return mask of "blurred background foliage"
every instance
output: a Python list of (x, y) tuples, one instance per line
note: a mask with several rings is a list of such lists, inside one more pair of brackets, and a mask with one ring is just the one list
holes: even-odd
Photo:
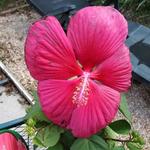
[(2, 7), (4, 4), (5, 0), (0, 0), (0, 6)]
[(7, 10), (7, 9), (15, 7), (26, 3), (26, 0), (0, 0), (0, 11)]
[[(121, 12), (125, 15), (127, 19), (135, 21), (150, 27), (150, 0), (118, 0), (119, 2), (119, 8)], [(104, 4), (105, 0), (96, 0), (95, 3), (96, 5), (100, 5)], [(114, 1), (112, 0), (107, 0), (110, 1)]]
[(120, 9), (127, 17), (128, 18), (135, 21), (140, 23), (143, 24), (148, 25), (150, 28), (150, 0), (121, 0), (120, 3)]
[[(127, 19), (134, 20), (132, 21), (138, 22), (142, 24), (146, 25), (150, 27), (150, 0), (118, 0), (119, 2), (119, 7), (121, 12), (125, 15)], [(2, 8), (4, 9), (8, 8), (9, 5), (13, 6), (12, 5), (16, 6), (17, 5), (21, 5), (21, 3), (25, 4), (25, 0), (0, 0), (0, 6), (2, 10)], [(104, 3), (106, 0), (90, 0), (93, 1), (94, 1), (95, 5), (100, 5), (104, 4)], [(106, 1), (114, 1), (112, 0), (108, 0)]]

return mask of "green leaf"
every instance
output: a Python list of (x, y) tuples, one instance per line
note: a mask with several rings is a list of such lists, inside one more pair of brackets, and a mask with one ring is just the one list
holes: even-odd
[(37, 93), (37, 91), (33, 91), (32, 93), (35, 103), (38, 103), (39, 99)]
[(129, 112), (128, 105), (126, 99), (126, 97), (123, 93), (121, 100), (120, 106), (119, 109), (122, 114), (127, 118), (130, 123), (131, 121), (131, 113)]
[[(118, 134), (112, 130), (108, 125), (104, 130), (105, 137), (112, 139), (117, 138), (115, 137), (119, 135)], [(107, 142), (109, 146), (110, 149), (113, 149), (115, 147), (116, 143), (116, 141), (111, 140), (107, 140)]]
[(131, 126), (128, 121), (127, 121), (123, 119), (115, 121), (108, 126), (114, 131), (119, 134), (129, 134), (130, 130), (131, 130)]
[(44, 136), (45, 132), (43, 127), (42, 129), (39, 130), (35, 136), (33, 140), (35, 145), (43, 147), (46, 147), (44, 143)]
[(64, 131), (62, 129), (57, 126), (52, 125), (54, 126), (49, 127), (51, 126), (46, 127), (45, 130), (44, 138), (43, 141), (45, 142), (43, 142), (46, 147), (51, 147), (55, 145), (56, 145), (56, 144), (59, 140), (60, 138), (60, 134)]
[(44, 121), (37, 121), (34, 127), (37, 129), (42, 127), (43, 128), (53, 123), (49, 123)]
[(136, 143), (140, 143), (138, 144), (143, 145), (145, 144), (143, 137), (141, 137), (139, 133), (136, 131), (132, 131), (131, 136), (132, 134), (133, 140), (132, 141)]
[(30, 118), (28, 119), (26, 124), (31, 127), (34, 127), (36, 125), (36, 121), (32, 118)]
[(136, 11), (138, 11), (141, 6), (145, 4), (143, 3), (146, 3), (147, 0), (143, 0), (138, 4), (138, 8), (137, 6)]
[(128, 142), (127, 145), (127, 146), (129, 149), (130, 150), (142, 150), (142, 146), (137, 143)]
[(31, 137), (35, 136), (36, 132), (35, 128), (30, 126), (26, 126), (25, 129), (26, 133)]
[[(91, 142), (95, 143), (96, 145), (97, 143), (97, 147), (99, 148), (99, 150), (103, 149), (103, 150), (107, 149), (108, 150), (108, 144), (100, 137), (96, 135), (93, 135), (93, 136), (89, 138)], [(95, 147), (96, 147), (96, 146), (95, 145)]]
[(109, 140), (107, 141), (109, 149), (112, 150), (115, 146), (116, 145), (114, 141), (113, 140)]
[(115, 146), (113, 150), (124, 150), (126, 149), (122, 146), (117, 146), (116, 148)]
[(50, 147), (46, 150), (63, 150), (63, 148), (62, 144), (58, 143), (54, 146), (52, 147)]
[(70, 131), (68, 131), (68, 130), (63, 133), (65, 134), (62, 134), (61, 138), (61, 142), (62, 142), (65, 148), (66, 149), (70, 149), (71, 146), (75, 140), (75, 138)]
[(54, 147), (52, 146), (56, 145), (60, 138), (60, 134), (64, 132), (65, 131), (61, 128), (57, 126), (53, 125), (50, 125), (46, 127), (39, 130), (36, 135), (34, 139), (35, 139), (36, 143), (34, 144), (39, 143), (36, 145), (44, 145), (44, 147)]
[(42, 111), (39, 103), (38, 97), (35, 91), (33, 94), (35, 102), (35, 104), (28, 109), (27, 114), (25, 117), (26, 121), (27, 120), (31, 118), (33, 118), (39, 121), (45, 121), (50, 123), (50, 122), (46, 117)]
[(46, 147), (44, 145), (36, 135), (33, 139), (33, 144), (34, 144), (40, 147)]
[(32, 118), (37, 119), (35, 120), (50, 122), (46, 117), (41, 110), (40, 105), (39, 107), (39, 103), (38, 105), (37, 103), (33, 105), (29, 110), (26, 116), (25, 117), (26, 120)]
[(96, 135), (93, 135), (93, 136), (87, 139), (88, 138), (83, 139), (79, 139), (75, 140), (75, 141), (71, 147), (71, 149), (69, 150), (109, 150), (108, 145), (102, 138)]
[(113, 129), (112, 131), (112, 127), (111, 129), (108, 125), (104, 130), (105, 137), (111, 138), (115, 138), (115, 137), (119, 135), (115, 132), (114, 131)]
[(72, 144), (74, 145), (72, 145), (70, 150), (80, 150), (78, 149), (83, 150), (90, 150), (90, 145), (89, 147), (90, 144), (88, 139), (78, 139)]

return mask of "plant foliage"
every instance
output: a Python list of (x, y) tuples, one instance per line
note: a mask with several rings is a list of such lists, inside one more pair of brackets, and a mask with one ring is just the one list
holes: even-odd
[[(122, 101), (120, 105), (120, 111), (125, 117), (125, 119), (117, 120), (113, 122), (108, 126), (104, 129), (98, 133), (88, 138), (78, 138), (74, 137), (70, 131), (59, 127), (51, 122), (46, 118), (41, 110), (40, 106), (38, 102), (38, 98), (35, 92), (34, 93), (35, 104), (30, 108), (28, 110), (27, 117), (26, 115), (27, 125), (26, 130), (28, 134), (33, 140), (34, 144), (38, 146), (39, 147), (44, 147), (48, 150), (127, 150), (125, 149), (132, 150), (142, 150), (144, 144), (144, 140), (143, 139), (138, 132), (132, 129), (131, 120), (131, 114), (130, 114), (128, 109), (125, 95), (122, 96)], [(122, 135), (121, 137), (120, 139), (120, 135)]]
[[(118, 0), (119, 6), (119, 10), (128, 18), (126, 19), (132, 20), (136, 22), (138, 22), (147, 26), (150, 26), (150, 0)], [(94, 5), (102, 5), (106, 4), (106, 1), (109, 3), (114, 4), (112, 3), (116, 0), (96, 0), (94, 1)]]

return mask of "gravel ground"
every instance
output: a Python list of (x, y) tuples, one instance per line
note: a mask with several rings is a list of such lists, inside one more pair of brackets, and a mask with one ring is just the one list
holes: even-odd
[(146, 144), (144, 150), (150, 150), (150, 94), (142, 84), (134, 83), (132, 86), (132, 87), (127, 94), (127, 98), (130, 112), (132, 113), (132, 120), (134, 129), (140, 132), (140, 134), (144, 137)]
[[(1, 15), (0, 20), (0, 58), (3, 62), (11, 71), (17, 78), (28, 91), (32, 91), (35, 87), (36, 83), (34, 82), (26, 68), (24, 61), (24, 43), (28, 27), (34, 21), (40, 17), (35, 13), (29, 11), (27, 15), (19, 13), (12, 14), (2, 17)], [(134, 128), (140, 132), (143, 136), (145, 138), (146, 144), (144, 150), (150, 150), (150, 96), (143, 85), (135, 83), (134, 83), (132, 87), (129, 91), (127, 95), (130, 110), (131, 110), (133, 117), (133, 124)]]
[(26, 36), (27, 31), (30, 24), (40, 17), (36, 13), (32, 12), (28, 12), (28, 15), (26, 15), (18, 13), (10, 15), (7, 15), (7, 17), (0, 17), (0, 60), (2, 60), (5, 65), (6, 65), (22, 84), (27, 90), (31, 91), (33, 90), (35, 86), (35, 82), (32, 81), (34, 80), (30, 77), (29, 73), (26, 68), (24, 60), (24, 44)]

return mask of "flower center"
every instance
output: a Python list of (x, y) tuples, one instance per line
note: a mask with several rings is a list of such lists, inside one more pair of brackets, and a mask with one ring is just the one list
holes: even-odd
[(76, 107), (85, 106), (87, 104), (89, 93), (89, 79), (90, 73), (86, 72), (85, 71), (81, 77), (81, 78), (80, 82), (78, 86), (76, 86), (76, 89), (73, 94), (73, 100), (72, 102), (78, 106)]

